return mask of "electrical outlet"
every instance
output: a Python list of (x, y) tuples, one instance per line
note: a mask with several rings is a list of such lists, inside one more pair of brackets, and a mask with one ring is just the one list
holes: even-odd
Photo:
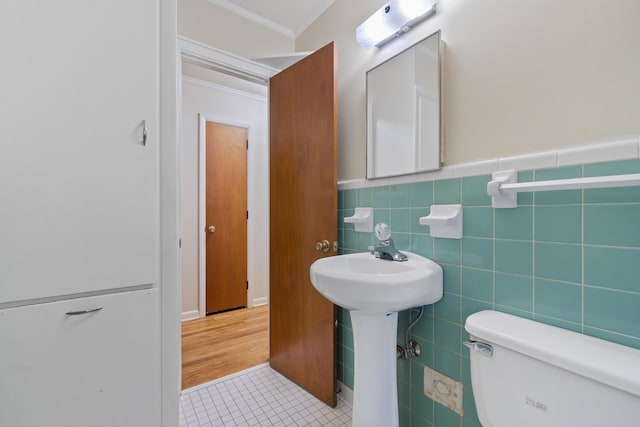
[(449, 408), (462, 416), (463, 414), (462, 404), (463, 384), (452, 379), (440, 373), (425, 366), (424, 371), (424, 394), (439, 403)]

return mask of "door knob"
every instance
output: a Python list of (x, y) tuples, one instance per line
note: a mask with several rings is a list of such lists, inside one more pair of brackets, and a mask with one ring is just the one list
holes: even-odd
[(324, 240), (321, 242), (317, 242), (316, 245), (316, 250), (319, 251), (328, 252), (330, 247), (330, 244), (328, 240)]
[(209, 233), (214, 233), (216, 230), (215, 226), (212, 225), (212, 226), (207, 227), (206, 231)]

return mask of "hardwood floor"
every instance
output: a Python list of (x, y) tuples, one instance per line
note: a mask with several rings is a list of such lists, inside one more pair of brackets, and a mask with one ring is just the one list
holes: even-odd
[(268, 361), (268, 305), (236, 310), (208, 316), (204, 318), (187, 321), (182, 323), (182, 388), (186, 389), (248, 368)]

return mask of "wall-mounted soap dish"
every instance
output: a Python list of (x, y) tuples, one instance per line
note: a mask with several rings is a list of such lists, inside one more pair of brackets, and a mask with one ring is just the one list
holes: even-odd
[(355, 231), (360, 232), (373, 232), (373, 208), (369, 207), (364, 208), (355, 208), (355, 212), (353, 216), (344, 218), (344, 223), (353, 223), (355, 226)]
[(430, 215), (419, 218), (420, 225), (426, 225), (430, 226), (430, 235), (433, 237), (461, 239), (463, 226), (463, 212), (462, 205), (458, 204), (450, 205), (432, 205), (430, 208)]

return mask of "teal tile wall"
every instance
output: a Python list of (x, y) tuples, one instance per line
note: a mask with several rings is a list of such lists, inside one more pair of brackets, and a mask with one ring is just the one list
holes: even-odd
[[(490, 309), (506, 312), (640, 349), (640, 281), (638, 273), (640, 262), (640, 187), (527, 193), (518, 193), (518, 207), (514, 209), (493, 209), (485, 190), (489, 175), (471, 177), (339, 191), (339, 253), (364, 252), (373, 241), (371, 233), (356, 233), (352, 224), (344, 224), (343, 217), (353, 215), (355, 207), (374, 207), (374, 222), (389, 222), (397, 248), (428, 256), (440, 263), (444, 271), (444, 298), (437, 303), (426, 307), (425, 314), (412, 331), (412, 338), (421, 344), (424, 353), (412, 360), (398, 362), (400, 426), (461, 427), (480, 427), (476, 414), (470, 383), (469, 352), (461, 343), (468, 335), (464, 329), (465, 319), (474, 312)], [(621, 161), (519, 172), (519, 181), (541, 180), (635, 173), (640, 173), (640, 160)], [(418, 218), (429, 214), (430, 204), (462, 203), (464, 208), (463, 238), (459, 240), (431, 238), (427, 226), (419, 225)], [(423, 392), (423, 366), (428, 366), (464, 384), (462, 417), (425, 396)], [(353, 388), (353, 339), (349, 313), (341, 308), (339, 319), (339, 350), (338, 377), (346, 386)], [(398, 339), (403, 340), (405, 327), (417, 313), (415, 309), (400, 313)]]

